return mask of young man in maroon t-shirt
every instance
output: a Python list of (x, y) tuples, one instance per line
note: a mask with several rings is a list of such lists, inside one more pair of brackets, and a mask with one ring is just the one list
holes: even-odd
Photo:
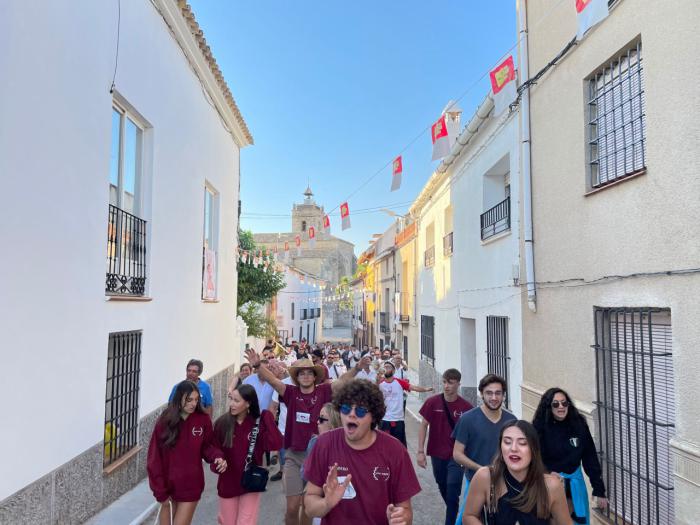
[(411, 525), (413, 517), (411, 499), (421, 490), (408, 453), (403, 445), (395, 438), (376, 429), (384, 416), (385, 408), (383, 396), (377, 385), (368, 380), (355, 380), (344, 383), (335, 393), (333, 403), (340, 410), (342, 427), (320, 435), (315, 446), (304, 463), (305, 477), (308, 481), (304, 503), (308, 517), (322, 517), (322, 525), (345, 525), (378, 524)]
[(287, 406), (287, 413), (284, 437), (285, 459), (283, 479), (287, 501), (285, 520), (285, 525), (298, 525), (304, 487), (300, 472), (301, 467), (306, 457), (307, 446), (312, 436), (318, 433), (318, 419), (322, 406), (331, 400), (333, 390), (355, 376), (359, 370), (359, 366), (346, 373), (333, 383), (322, 383), (327, 375), (323, 366), (313, 364), (309, 359), (299, 359), (288, 370), (294, 385), (289, 385), (278, 379), (273, 370), (260, 363), (260, 357), (252, 348), (246, 352), (246, 357), (262, 379), (268, 382), (278, 392), (280, 400)]
[(455, 440), (451, 438), (454, 427), (462, 414), (472, 409), (472, 405), (459, 395), (461, 373), (455, 369), (448, 369), (442, 374), (443, 393), (432, 396), (425, 401), (419, 412), (423, 419), (419, 431), (417, 457), (417, 463), (421, 468), (426, 468), (427, 464), (425, 442), (428, 435), (427, 454), (431, 459), (433, 473), (441, 495), (446, 504), (446, 512), (445, 523), (451, 525), (455, 522), (459, 504), (457, 491), (457, 501), (453, 502), (448, 501), (447, 485), (449, 475), (460, 480), (460, 488), (463, 469), (451, 459)]

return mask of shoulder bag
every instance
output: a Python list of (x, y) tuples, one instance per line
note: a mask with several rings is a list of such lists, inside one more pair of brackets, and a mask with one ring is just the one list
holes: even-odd
[(443, 393), (441, 396), (445, 412), (451, 429), (454, 430), (455, 426), (455, 422), (453, 417), (450, 411), (444, 395)]
[(244, 489), (248, 492), (265, 492), (269, 474), (266, 469), (255, 464), (253, 457), (254, 450), (259, 431), (260, 421), (259, 416), (251, 433), (251, 437), (242, 478), (241, 482)]

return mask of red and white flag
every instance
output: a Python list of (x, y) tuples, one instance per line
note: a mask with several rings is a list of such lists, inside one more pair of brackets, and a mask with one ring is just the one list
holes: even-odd
[(399, 189), (401, 184), (402, 178), (402, 156), (399, 155), (393, 162), (392, 167), (392, 179), (391, 190), (392, 192)]
[(348, 229), (351, 227), (349, 207), (347, 201), (340, 206), (341, 220), (342, 231)]
[(297, 254), (297, 256), (301, 256), (301, 236), (299, 235), (298, 234), (295, 238), (295, 242)]
[(501, 115), (517, 98), (517, 84), (513, 56), (509, 55), (506, 59), (490, 72), (490, 77), (495, 108), (495, 116)]
[(577, 24), (578, 22), (577, 39), (580, 41), (588, 30), (605, 19), (609, 14), (608, 0), (575, 0), (575, 4), (577, 13)]
[(327, 215), (325, 215), (323, 219), (323, 224), (324, 232), (329, 234), (331, 229), (331, 225), (329, 216)]
[(316, 236), (315, 228), (311, 225), (308, 230), (308, 235), (310, 248), (313, 249), (315, 248), (316, 240), (315, 236)]
[(432, 155), (432, 160), (438, 160), (448, 155), (450, 150), (449, 138), (445, 115), (443, 115), (431, 126), (431, 132), (433, 148)]
[(284, 257), (287, 262), (289, 259), (289, 242), (287, 241), (285, 241), (284, 246)]

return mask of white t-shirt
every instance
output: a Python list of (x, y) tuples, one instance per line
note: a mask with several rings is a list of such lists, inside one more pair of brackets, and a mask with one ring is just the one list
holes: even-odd
[(370, 381), (374, 383), (375, 382), (377, 377), (377, 372), (370, 367), (369, 372), (365, 372), (365, 370), (360, 370), (355, 377), (358, 379), (365, 379)]
[(345, 365), (339, 360), (332, 365), (326, 364), (328, 371), (329, 378), (332, 380), (336, 380), (341, 376), (347, 371)]
[(386, 411), (383, 421), (404, 421), (403, 402), (404, 388), (399, 380), (394, 379), (392, 382), (383, 381), (378, 385), (384, 396)]
[[(286, 423), (287, 409), (286, 404), (283, 402), (280, 403), (279, 399), (279, 395), (277, 391), (274, 391), (271, 401), (279, 403), (279, 409), (280, 411), (278, 421), (278, 429), (284, 437)], [(288, 385), (294, 385), (293, 381), (290, 376), (283, 378), (282, 382)]]

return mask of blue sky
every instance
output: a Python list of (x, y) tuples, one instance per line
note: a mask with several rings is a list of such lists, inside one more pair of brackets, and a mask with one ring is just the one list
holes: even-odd
[[(460, 98), (464, 126), (489, 89), (487, 73), (517, 41), (516, 0), (406, 1), (290, 1), (190, 0), (193, 9), (255, 140), (255, 145), (241, 151), (242, 228), (258, 232), (290, 232), (292, 202), (300, 202), (308, 180), (318, 202), (329, 211), (348, 199), (353, 227), (341, 233), (337, 208), (332, 217), (332, 233), (356, 244), (357, 254), (364, 250), (373, 233), (384, 232), (393, 220), (382, 212), (359, 212), (365, 209), (387, 207), (404, 214), (438, 164), (431, 161), (430, 127), (450, 99)], [(416, 141), (403, 153), (404, 176), (401, 190), (390, 192), (391, 160), (417, 137)], [(358, 192), (358, 188), (384, 166), (383, 170)]]

